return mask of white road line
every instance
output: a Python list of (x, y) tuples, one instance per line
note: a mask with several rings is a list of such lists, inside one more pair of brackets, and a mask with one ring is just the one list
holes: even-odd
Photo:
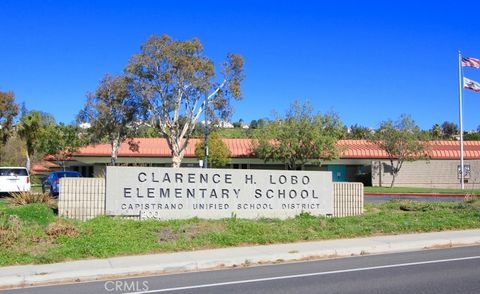
[(469, 257), (436, 260), (397, 264), (378, 266), (340, 270), (312, 273), (293, 275), (280, 276), (274, 277), (254, 279), (234, 281), (218, 283), (205, 284), (189, 286), (170, 288), (137, 292), (129, 292), (129, 294), (142, 294), (162, 292), (175, 291), (221, 286), (230, 285), (250, 283), (269, 281), (288, 279), (316, 276), (344, 273), (390, 268), (413, 266), (419, 265), (441, 263), (466, 260), (480, 259), (480, 256), (473, 256)]

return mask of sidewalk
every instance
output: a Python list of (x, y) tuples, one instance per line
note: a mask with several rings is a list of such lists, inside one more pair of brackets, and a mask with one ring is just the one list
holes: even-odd
[(358, 255), (420, 250), (430, 248), (480, 244), (480, 230), (466, 230), (400, 235), (380, 236), (361, 238), (307, 242), (258, 246), (239, 247), (161, 254), (118, 257), (67, 262), (54, 264), (14, 266), (0, 268), (0, 289), (10, 287), (66, 282), (90, 281), (135, 275), (143, 275), (157, 273), (166, 273), (190, 271), (276, 262)]

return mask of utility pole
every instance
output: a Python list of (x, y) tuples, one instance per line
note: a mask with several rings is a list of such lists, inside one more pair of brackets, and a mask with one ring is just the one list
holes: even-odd
[(205, 153), (204, 164), (204, 168), (208, 168), (208, 131), (209, 133), (208, 124), (208, 98), (206, 98), (204, 104), (205, 102), (205, 134), (204, 147)]

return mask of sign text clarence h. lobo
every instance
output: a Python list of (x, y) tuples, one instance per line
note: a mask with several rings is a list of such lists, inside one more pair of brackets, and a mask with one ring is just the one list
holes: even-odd
[(307, 171), (242, 170), (182, 168), (178, 169), (168, 168), (144, 167), (107, 167), (106, 182), (106, 213), (112, 215), (139, 215), (143, 218), (180, 219), (195, 217), (210, 219), (226, 218), (234, 215), (240, 218), (283, 218), (292, 217), (302, 212), (307, 212), (317, 215), (326, 215), (333, 214), (333, 186), (331, 172)]

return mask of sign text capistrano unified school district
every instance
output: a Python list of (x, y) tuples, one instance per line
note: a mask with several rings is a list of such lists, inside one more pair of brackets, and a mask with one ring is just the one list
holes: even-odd
[(106, 180), (106, 212), (110, 215), (134, 215), (142, 218), (183, 219), (195, 217), (210, 219), (228, 218), (234, 216), (241, 218), (287, 218), (306, 212), (316, 215), (328, 215), (333, 214), (333, 186), (331, 172), (309, 171), (242, 170), (219, 169), (133, 167), (107, 167)]

